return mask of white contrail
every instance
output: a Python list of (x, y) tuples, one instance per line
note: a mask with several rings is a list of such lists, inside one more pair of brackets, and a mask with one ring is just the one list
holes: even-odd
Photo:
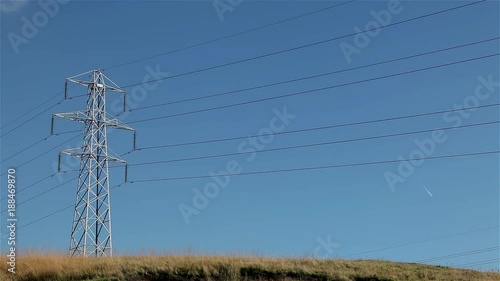
[(429, 196), (433, 197), (433, 195), (426, 187), (421, 181), (420, 184), (429, 195)]

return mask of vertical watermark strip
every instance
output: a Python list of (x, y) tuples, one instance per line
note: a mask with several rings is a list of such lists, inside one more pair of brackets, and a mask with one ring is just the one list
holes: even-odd
[(14, 274), (16, 269), (16, 225), (17, 221), (16, 210), (16, 169), (10, 168), (7, 172), (8, 194), (8, 211), (7, 226), (9, 233), (8, 240), (9, 250), (7, 255), (8, 259), (8, 271)]

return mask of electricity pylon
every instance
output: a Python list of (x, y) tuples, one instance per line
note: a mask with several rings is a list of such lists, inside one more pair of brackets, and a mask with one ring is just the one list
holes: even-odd
[[(69, 250), (71, 256), (112, 256), (112, 239), (110, 199), (109, 162), (118, 162), (127, 164), (124, 160), (108, 154), (107, 128), (113, 128), (134, 131), (134, 149), (135, 147), (135, 130), (106, 113), (106, 91), (124, 93), (124, 111), (126, 107), (126, 99), (125, 92), (103, 73), (99, 70), (94, 70), (75, 76), (66, 79), (65, 88), (65, 98), (68, 98), (68, 82), (70, 82), (87, 87), (87, 95), (86, 110), (73, 112), (53, 114), (52, 119), (51, 133), (54, 134), (54, 117), (59, 117), (79, 122), (84, 123), (83, 143), (81, 147), (63, 150), (59, 153), (59, 171), (60, 169), (61, 155), (64, 154), (80, 158), (80, 165)], [(83, 79), (90, 76), (88, 81)], [(126, 168), (125, 177), (127, 172)]]

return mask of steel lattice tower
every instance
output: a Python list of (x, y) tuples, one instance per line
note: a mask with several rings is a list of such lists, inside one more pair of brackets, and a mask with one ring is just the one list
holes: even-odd
[[(69, 250), (71, 256), (112, 256), (112, 239), (109, 172), (109, 162), (116, 162), (127, 163), (118, 157), (109, 156), (108, 152), (107, 129), (112, 128), (129, 130), (135, 133), (134, 129), (122, 123), (117, 119), (108, 115), (106, 111), (106, 91), (124, 93), (124, 111), (125, 107), (125, 92), (103, 73), (99, 70), (94, 70), (66, 79), (65, 95), (66, 99), (68, 95), (68, 82), (76, 83), (87, 87), (87, 94), (86, 111), (80, 111), (54, 114), (52, 118), (52, 134), (54, 130), (54, 116), (80, 122), (84, 124), (83, 142), (81, 147), (63, 150), (59, 153), (59, 164), (61, 160), (61, 153), (80, 158), (80, 165)], [(87, 81), (78, 79), (83, 76), (88, 77), (89, 74), (91, 78)]]

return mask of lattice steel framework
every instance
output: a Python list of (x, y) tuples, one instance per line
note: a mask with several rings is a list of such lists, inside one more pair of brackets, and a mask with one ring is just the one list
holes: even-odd
[[(68, 82), (74, 83), (87, 87), (87, 96), (86, 111), (81, 111), (53, 114), (51, 131), (54, 132), (54, 117), (59, 117), (79, 122), (84, 123), (83, 143), (81, 147), (63, 150), (59, 153), (59, 164), (63, 153), (80, 158), (80, 165), (73, 220), (71, 232), (69, 252), (71, 256), (112, 256), (112, 237), (110, 197), (109, 162), (127, 163), (118, 157), (110, 156), (108, 152), (107, 129), (112, 128), (134, 131), (134, 148), (135, 146), (135, 133), (134, 129), (107, 114), (106, 109), (106, 91), (124, 93), (124, 110), (126, 109), (125, 100), (125, 92), (103, 73), (99, 69), (88, 72), (75, 76), (66, 79), (66, 86), (65, 97), (68, 98)], [(90, 79), (86, 81), (80, 79), (89, 75)]]

